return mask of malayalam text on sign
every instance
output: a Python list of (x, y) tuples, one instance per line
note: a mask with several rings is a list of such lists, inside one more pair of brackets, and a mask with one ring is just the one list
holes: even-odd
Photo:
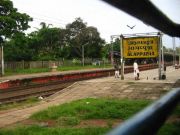
[(126, 58), (153, 58), (158, 56), (158, 37), (135, 37), (131, 38), (124, 38), (123, 41), (123, 56)]

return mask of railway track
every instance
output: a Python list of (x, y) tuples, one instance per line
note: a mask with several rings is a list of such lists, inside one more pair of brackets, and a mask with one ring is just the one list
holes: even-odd
[[(81, 80), (85, 80), (95, 78), (109, 76), (114, 75), (114, 70), (104, 70), (100, 71), (96, 71), (84, 72), (75, 73), (64, 75), (56, 76), (55, 78), (58, 80), (49, 80), (51, 79), (55, 76), (52, 76), (52, 78), (48, 77), (46, 78), (40, 77), (41, 80), (42, 78), (49, 81), (50, 82), (43, 82), (35, 84), (24, 84), (20, 86), (14, 86), (14, 87), (1, 90), (0, 91), (0, 104), (2, 104), (20, 101), (25, 100), (31, 97), (37, 97), (42, 96), (44, 97), (49, 96), (69, 86), (73, 83)], [(157, 66), (151, 65), (149, 66), (145, 65), (147, 66), (142, 66), (140, 67), (140, 71), (147, 70), (155, 68), (157, 68)], [(133, 71), (132, 67), (128, 68), (125, 68), (125, 71), (123, 72), (128, 73), (133, 72)], [(34, 80), (29, 80), (32, 81)]]
[(25, 100), (31, 97), (40, 97), (38, 96), (46, 97), (51, 95), (69, 86), (74, 82), (71, 81), (69, 82), (53, 82), (45, 84), (39, 84), (30, 86), (26, 86), (22, 87), (8, 89), (3, 91), (0, 91), (0, 103), (2, 104), (16, 102)]
[(0, 89), (0, 104), (22, 101), (27, 99), (31, 97), (37, 97), (42, 96), (44, 97), (49, 96), (69, 86), (75, 82), (82, 80), (84, 80), (101, 77), (108, 76), (112, 73), (113, 75), (113, 70), (104, 70), (100, 71), (96, 71), (80, 72), (76, 73), (64, 74), (56, 76), (47, 76), (27, 79), (21, 80), (10, 81), (9, 85), (10, 84), (16, 84), (11, 87)]

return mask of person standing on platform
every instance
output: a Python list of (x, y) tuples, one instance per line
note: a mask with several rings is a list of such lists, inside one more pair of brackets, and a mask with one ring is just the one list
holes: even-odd
[(119, 72), (119, 66), (117, 62), (116, 62), (114, 66), (115, 70), (115, 78), (119, 78), (120, 77)]
[(139, 71), (137, 61), (135, 59), (133, 66), (134, 70), (134, 74), (135, 80), (139, 80)]

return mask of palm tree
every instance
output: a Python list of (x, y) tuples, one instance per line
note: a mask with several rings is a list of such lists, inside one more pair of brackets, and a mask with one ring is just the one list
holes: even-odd
[(40, 24), (42, 27), (42, 29), (47, 28), (49, 28), (49, 26), (54, 26), (52, 24), (48, 24), (48, 26), (45, 22), (41, 22)]

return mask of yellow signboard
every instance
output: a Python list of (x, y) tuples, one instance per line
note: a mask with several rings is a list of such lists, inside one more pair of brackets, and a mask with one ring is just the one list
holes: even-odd
[(150, 58), (157, 57), (158, 55), (158, 37), (134, 37), (132, 38), (124, 38), (123, 41), (123, 54), (124, 58)]

